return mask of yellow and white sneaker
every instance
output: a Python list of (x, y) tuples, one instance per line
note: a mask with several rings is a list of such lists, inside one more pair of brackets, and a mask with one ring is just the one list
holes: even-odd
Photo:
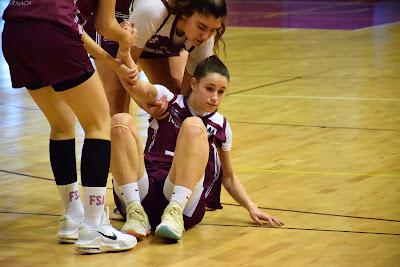
[(161, 222), (156, 228), (155, 235), (163, 238), (175, 240), (180, 240), (184, 231), (183, 210), (177, 203), (170, 202), (165, 209), (163, 214), (161, 218)]
[(142, 238), (146, 236), (151, 233), (151, 228), (148, 217), (143, 207), (139, 201), (133, 201), (128, 204), (126, 211), (126, 223), (122, 226), (121, 231), (128, 234), (135, 236), (137, 238)]

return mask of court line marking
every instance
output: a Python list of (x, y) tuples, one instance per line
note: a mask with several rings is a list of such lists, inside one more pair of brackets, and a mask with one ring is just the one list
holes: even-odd
[(292, 170), (279, 170), (269, 169), (255, 168), (237, 167), (235, 168), (236, 172), (260, 172), (265, 173), (263, 172), (272, 173), (286, 173), (307, 174), (312, 174), (328, 176), (376, 176), (391, 177), (400, 178), (400, 174), (368, 173), (357, 173), (335, 172), (322, 172), (314, 171)]
[(284, 83), (299, 79), (302, 79), (302, 77), (292, 77), (294, 78), (290, 78), (269, 83), (253, 87), (241, 90), (236, 91), (229, 93), (228, 93), (224, 96), (230, 96), (244, 92), (245, 92), (266, 87), (273, 85)]
[(338, 100), (359, 101), (392, 101), (396, 102), (400, 101), (400, 99), (396, 98), (372, 98), (352, 97), (347, 97), (319, 96), (306, 96), (286, 95), (288, 96), (282, 95), (258, 95), (252, 94), (254, 95), (248, 94), (240, 94), (238, 95), (233, 93), (229, 95), (231, 95), (237, 97), (246, 97), (267, 98), (280, 98), (301, 99), (310, 99), (331, 100)]
[(367, 30), (371, 29), (372, 30), (381, 28), (391, 26), (397, 24), (399, 24), (400, 22), (400, 21), (395, 21), (397, 22), (392, 22), (383, 24), (370, 26), (356, 29), (352, 30), (353, 32), (364, 31), (362, 30)]
[[(258, 206), (259, 209), (282, 211), (295, 213), (299, 213), (316, 215), (327, 216), (338, 217), (356, 219), (372, 220), (390, 222), (399, 222), (400, 224), (400, 220), (396, 219), (391, 219), (379, 218), (373, 217), (359, 216), (346, 215), (329, 213), (317, 212), (298, 210), (289, 209), (275, 208)], [(227, 203), (221, 202), (222, 205), (241, 207), (239, 204), (231, 203)]]
[[(305, 211), (286, 209), (278, 208), (264, 207), (260, 207), (261, 209), (265, 209), (281, 211), (293, 212), (300, 213), (309, 214), (322, 215), (329, 216), (344, 217), (362, 219), (364, 219), (386, 221), (400, 222), (400, 220), (390, 219), (377, 218), (361, 216), (344, 215), (328, 213), (322, 213), (309, 211)], [(54, 179), (37, 176), (29, 175), (11, 171), (8, 171), (0, 169), (0, 172), (4, 172), (6, 173), (13, 174), (25, 177), (33, 178), (38, 179), (55, 182)], [(240, 205), (236, 204), (226, 203), (222, 202), (221, 204), (231, 206), (235, 206), (240, 207)], [(294, 172), (292, 171), (280, 171), (274, 170), (272, 171), (279, 172)], [(384, 176), (388, 174), (386, 174), (377, 174), (380, 176)], [(107, 187), (108, 190), (113, 190), (113, 188)], [(306, 173), (317, 173), (315, 172), (303, 172)], [(7, 213), (0, 210), (0, 213)], [(361, 175), (359, 174), (350, 174), (353, 175)], [(80, 181), (78, 184), (81, 185)], [(10, 213), (14, 213), (12, 212), (7, 212)], [(369, 174), (365, 174), (363, 175), (367, 175)], [(32, 213), (28, 213), (26, 214), (30, 214)], [(334, 173), (337, 174), (339, 173)]]
[[(336, 229), (329, 229), (311, 228), (289, 227), (273, 227), (269, 226), (247, 225), (231, 224), (227, 224), (207, 223), (201, 222), (197, 225), (210, 226), (235, 227), (249, 227), (261, 229), (273, 229), (290, 230), (313, 231), (327, 232), (346, 233), (363, 234), (386, 235), (391, 235), (396, 236), (400, 235), (400, 233), (375, 232), (365, 231), (344, 230)], [(62, 215), (58, 214), (43, 213), (29, 212), (13, 212), (0, 210), (0, 214), (26, 215), (34, 215), (45, 216), (58, 217)]]
[(208, 226), (212, 226), (233, 227), (249, 227), (265, 229), (284, 230), (290, 230), (311, 231), (329, 232), (342, 233), (363, 234), (381, 235), (398, 236), (400, 236), (400, 233), (375, 232), (365, 231), (342, 230), (338, 229), (329, 229), (311, 228), (289, 227), (275, 227), (251, 225), (242, 225), (228, 224), (206, 223), (199, 223), (199, 225)]
[(245, 124), (259, 125), (278, 126), (297, 127), (318, 128), (336, 129), (349, 130), (356, 130), (377, 131), (383, 131), (396, 132), (400, 132), (400, 129), (394, 129), (374, 128), (370, 128), (350, 127), (337, 126), (321, 125), (315, 125), (295, 124), (276, 123), (260, 122), (255, 122), (245, 121), (247, 122), (230, 120), (230, 123)]

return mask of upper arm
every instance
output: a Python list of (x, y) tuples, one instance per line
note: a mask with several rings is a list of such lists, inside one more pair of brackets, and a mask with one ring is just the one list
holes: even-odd
[(133, 4), (133, 8), (131, 13), (129, 19), (134, 25), (137, 31), (137, 37), (135, 46), (138, 48), (144, 48), (147, 42), (157, 31), (165, 19), (168, 15), (168, 11), (160, 0), (135, 0)]
[(109, 25), (116, 23), (118, 24), (115, 18), (115, 8), (116, 0), (100, 0), (96, 11), (95, 26), (96, 30), (101, 34), (107, 37), (107, 33)]

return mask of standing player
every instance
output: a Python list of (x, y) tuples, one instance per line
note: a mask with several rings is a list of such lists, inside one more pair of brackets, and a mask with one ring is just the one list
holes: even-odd
[(220, 205), (219, 198), (222, 183), (232, 197), (242, 206), (247, 209), (253, 221), (258, 224), (262, 224), (262, 220), (266, 220), (273, 226), (280, 226), (284, 223), (279, 219), (262, 212), (250, 198), (240, 181), (234, 174), (231, 159), (232, 132), (229, 123), (217, 110), (227, 90), (229, 75), (225, 65), (214, 55), (200, 62), (194, 72), (194, 76), (191, 80), (191, 94), (187, 97), (174, 94), (162, 85), (154, 85), (138, 80), (136, 85), (129, 89), (129, 93), (134, 99), (149, 103), (165, 95), (169, 102), (167, 119), (151, 119), (148, 131), (148, 136), (143, 156), (137, 131), (129, 114), (117, 114), (113, 116), (111, 135), (113, 156), (111, 166), (114, 177), (115, 200), (120, 212), (126, 216), (126, 222), (121, 230), (137, 237), (143, 237), (150, 233), (152, 227), (157, 235), (164, 238), (179, 240), (184, 230), (200, 222), (205, 214), (205, 202), (209, 199), (215, 206)]
[[(8, 63), (13, 87), (26, 87), (29, 93), (46, 117), (51, 127), (49, 148), (51, 165), (55, 179), (65, 210), (57, 236), (60, 242), (76, 243), (78, 253), (95, 253), (128, 250), (136, 245), (136, 239), (114, 229), (109, 223), (108, 212), (104, 214), (104, 204), (110, 157), (110, 120), (107, 101), (101, 83), (88, 58), (85, 48), (97, 58), (106, 62), (127, 81), (134, 79), (135, 73), (103, 51), (85, 34), (81, 32), (77, 22), (77, 11), (73, 0), (37, 0), (35, 1), (25, 1), (23, 5), (18, 1), (11, 1), (3, 14), (5, 22), (2, 38), (2, 47), (5, 59)], [(132, 35), (126, 34), (109, 12), (115, 2), (108, 0), (92, 1), (94, 7), (101, 11), (98, 17), (103, 21), (98, 25), (103, 34), (120, 42), (122, 49), (129, 49), (134, 40)], [(75, 151), (75, 115), (85, 131), (85, 136), (81, 161), (81, 179), (83, 187), (83, 207), (78, 191)]]

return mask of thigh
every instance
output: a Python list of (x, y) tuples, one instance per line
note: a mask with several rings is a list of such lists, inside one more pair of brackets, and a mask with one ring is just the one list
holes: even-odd
[(110, 112), (111, 116), (117, 113), (128, 113), (129, 109), (130, 97), (123, 87), (118, 77), (115, 72), (111, 69), (104, 63), (96, 61), (96, 68), (103, 84), (104, 88), (110, 108)]
[(81, 84), (75, 87), (65, 91), (59, 92), (58, 93), (62, 99), (66, 102), (73, 111), (77, 117), (82, 126), (85, 131), (85, 138), (91, 138), (109, 140), (110, 136), (111, 119), (109, 113), (109, 107), (101, 81), (96, 72), (90, 77), (90, 78)]
[(63, 140), (70, 139), (74, 138), (75, 134), (75, 116), (73, 112), (67, 104), (61, 99), (57, 93), (53, 91), (51, 87), (45, 87), (40, 89), (34, 90), (28, 90), (28, 91), (35, 102), (39, 107), (44, 114), (48, 121), (51, 127), (51, 131), (50, 138), (54, 140)]

